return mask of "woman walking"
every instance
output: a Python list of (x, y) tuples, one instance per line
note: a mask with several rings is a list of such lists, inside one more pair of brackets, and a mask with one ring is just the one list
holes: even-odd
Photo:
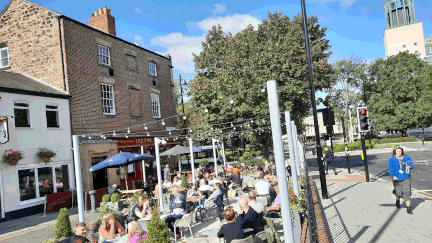
[(393, 154), (388, 163), (389, 173), (392, 178), (395, 189), (396, 201), (396, 207), (400, 209), (400, 198), (403, 198), (405, 200), (407, 207), (407, 214), (413, 214), (410, 207), (411, 203), (411, 180), (410, 176), (411, 174), (411, 170), (415, 167), (410, 157), (406, 156), (403, 150), (400, 146), (396, 146), (393, 151)]

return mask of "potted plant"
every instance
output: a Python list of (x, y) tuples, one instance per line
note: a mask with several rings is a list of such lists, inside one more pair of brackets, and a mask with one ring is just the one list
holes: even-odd
[(209, 163), (207, 159), (204, 158), (200, 160), (199, 163), (200, 166), (206, 167), (208, 164)]
[(2, 163), (11, 165), (15, 165), (19, 162), (18, 161), (24, 158), (24, 153), (21, 151), (16, 151), (11, 149), (4, 151), (4, 152), (2, 156)]
[(57, 153), (49, 149), (45, 148), (39, 148), (39, 152), (38, 150), (37, 155), (44, 163), (48, 163), (52, 157), (55, 157)]
[(147, 238), (146, 242), (153, 243), (168, 243), (170, 242), (169, 238), (168, 229), (167, 225), (165, 221), (160, 219), (158, 207), (153, 207), (152, 210), (152, 214), (151, 219), (147, 224), (148, 231), (147, 234)]
[(57, 218), (57, 221), (55, 225), (55, 236), (58, 238), (64, 237), (68, 237), (73, 234), (72, 231), (70, 220), (69, 216), (68, 211), (66, 208), (62, 208)]
[(111, 208), (111, 209), (115, 210), (119, 210), (123, 209), (124, 206), (122, 201), (120, 201), (120, 195), (118, 193), (111, 195), (111, 202), (107, 204), (109, 204)]

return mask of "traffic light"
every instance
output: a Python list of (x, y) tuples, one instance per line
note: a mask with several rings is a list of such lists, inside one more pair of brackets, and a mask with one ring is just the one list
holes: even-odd
[(370, 131), (369, 121), (368, 116), (368, 112), (367, 107), (358, 107), (357, 110), (358, 124), (359, 132), (362, 133), (366, 133)]
[(328, 108), (322, 109), (323, 121), (324, 126), (326, 126), (335, 125), (335, 121), (333, 109), (331, 106), (330, 108)]

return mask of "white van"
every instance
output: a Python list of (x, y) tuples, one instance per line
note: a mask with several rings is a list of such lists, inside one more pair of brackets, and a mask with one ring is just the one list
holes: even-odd
[[(204, 158), (209, 162), (208, 166), (214, 166), (213, 147), (214, 146), (201, 146), (197, 148), (199, 148), (203, 150), (200, 152), (195, 152), (194, 154), (195, 168), (198, 168), (199, 164), (199, 161)], [(190, 157), (189, 153), (186, 157), (184, 154), (181, 158), (183, 159), (181, 161), (182, 165), (182, 170), (185, 169), (191, 169)], [(218, 165), (223, 164), (223, 159), (221, 155), (219, 154), (219, 150), (217, 146), (215, 147), (216, 153), (216, 157), (217, 163)]]

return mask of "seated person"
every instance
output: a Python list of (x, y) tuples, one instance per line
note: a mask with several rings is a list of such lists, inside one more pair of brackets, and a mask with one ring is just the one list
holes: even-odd
[(192, 186), (193, 194), (192, 192), (191, 196), (202, 196), (202, 194), (198, 187), (195, 185)]
[(226, 224), (222, 225), (218, 233), (217, 234), (218, 238), (220, 238), (224, 237), (226, 242), (227, 243), (231, 243), (232, 240), (241, 239), (242, 239), (246, 238), (243, 229), (242, 224), (243, 223), (238, 220), (236, 220), (235, 213), (232, 206), (228, 206), (225, 211), (225, 218)]
[(236, 173), (231, 173), (231, 171), (228, 171), (227, 176), (228, 174), (227, 183), (229, 183), (228, 189), (230, 189), (230, 190), (236, 187), (241, 186), (240, 183), (241, 181), (239, 175)]
[[(172, 193), (174, 197), (174, 199), (170, 202), (169, 207), (173, 212), (172, 214), (168, 216), (165, 220), (167, 224), (169, 229), (173, 232), (174, 232), (174, 227), (173, 225), (175, 221), (182, 218), (186, 210), (186, 199), (184, 195), (180, 194), (179, 188), (177, 186), (173, 186), (172, 189)], [(180, 232), (178, 228), (176, 230), (176, 236), (175, 234), (176, 239), (180, 238)]]
[(74, 235), (68, 237), (58, 242), (59, 243), (73, 243), (77, 242), (86, 243), (86, 242), (90, 243), (90, 242), (86, 237), (87, 229), (86, 224), (80, 222), (76, 224), (74, 231)]
[(209, 181), (209, 185), (213, 187), (217, 184), (215, 183), (221, 183), (221, 181), (217, 178), (216, 177), (210, 180)]
[(248, 205), (253, 208), (256, 212), (262, 216), (266, 215), (267, 211), (266, 205), (265, 207), (262, 203), (256, 201), (256, 193), (254, 191), (250, 191), (249, 194), (249, 201)]
[(210, 186), (209, 186), (205, 180), (203, 180), (200, 182), (201, 186), (199, 188), (199, 189), (201, 192), (206, 191), (211, 191), (214, 189)]
[(129, 211), (129, 219), (133, 219), (135, 221), (140, 220), (138, 219), (144, 218), (147, 213), (151, 213), (151, 209), (149, 206), (149, 201), (147, 201), (143, 195), (140, 195), (136, 204), (133, 205)]
[(177, 176), (175, 176), (172, 184), (173, 186), (177, 186), (180, 187), (181, 185), (181, 181), (179, 181), (179, 177)]
[[(271, 202), (270, 191), (274, 190), (271, 187), (270, 183), (264, 180), (264, 177), (261, 173), (258, 178), (258, 182), (255, 185), (255, 191), (258, 197), (265, 197), (267, 200), (268, 205)], [(268, 206), (267, 204), (264, 206)]]
[(238, 201), (240, 208), (238, 212), (238, 216), (237, 220), (243, 223), (242, 224), (243, 229), (247, 229), (248, 228), (252, 229), (252, 232), (248, 232), (246, 236), (253, 235), (257, 234), (259, 232), (264, 231), (265, 220), (251, 207), (249, 206), (246, 198), (240, 198)]
[(125, 230), (121, 225), (120, 223), (116, 221), (112, 213), (108, 213), (104, 215), (102, 219), (102, 223), (99, 229), (99, 242), (104, 242), (102, 241), (108, 240), (117, 239), (126, 234)]
[(209, 197), (204, 204), (204, 207), (207, 208), (208, 208), (216, 206), (215, 202), (213, 201), (215, 200), (217, 196), (222, 195), (221, 187), (221, 183), (216, 183), (216, 185), (213, 192)]
[(277, 195), (272, 205), (273, 206), (268, 207), (267, 210), (268, 211), (266, 215), (266, 217), (272, 218), (276, 218), (280, 217), (278, 211), (279, 213), (281, 208), (280, 201), (279, 189), (278, 185), (275, 185), (274, 188), (277, 194)]
[(108, 189), (108, 192), (111, 197), (113, 194), (119, 193), (119, 189), (118, 191), (117, 186), (116, 184), (113, 184), (111, 188)]
[(128, 223), (128, 243), (143, 243), (146, 241), (147, 237), (147, 233), (144, 231), (142, 231), (140, 227), (136, 221), (135, 221)]
[(164, 183), (162, 184), (164, 188), (167, 188), (165, 189), (170, 190), (172, 186), (172, 183), (168, 181), (168, 178), (165, 178), (164, 181)]

